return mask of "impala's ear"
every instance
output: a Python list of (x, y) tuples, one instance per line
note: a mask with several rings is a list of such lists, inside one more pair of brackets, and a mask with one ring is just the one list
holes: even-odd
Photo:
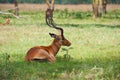
[(53, 33), (49, 33), (49, 35), (53, 38), (58, 39), (56, 40), (60, 40), (59, 36), (57, 36), (57, 35)]

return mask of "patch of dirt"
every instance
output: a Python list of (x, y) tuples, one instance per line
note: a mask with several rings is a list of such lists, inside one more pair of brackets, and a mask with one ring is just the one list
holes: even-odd
[[(72, 5), (73, 4), (65, 5), (62, 4), (62, 5), (55, 4), (55, 9), (59, 9), (62, 10), (67, 9), (71, 11), (92, 11), (92, 5), (90, 4), (86, 4)], [(45, 4), (28, 4), (24, 3), (26, 4), (20, 4), (18, 5), (20, 9), (20, 11), (37, 11), (41, 10), (45, 11), (47, 7), (47, 5)], [(120, 5), (118, 4), (108, 4), (107, 6), (107, 10), (111, 11), (116, 10), (120, 10)], [(0, 4), (0, 10), (4, 10), (12, 8), (14, 8), (14, 4)]]

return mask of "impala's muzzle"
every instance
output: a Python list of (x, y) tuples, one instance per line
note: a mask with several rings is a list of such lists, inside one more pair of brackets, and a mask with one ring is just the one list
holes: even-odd
[(62, 44), (65, 46), (70, 46), (71, 44), (67, 39), (63, 39), (65, 40), (62, 40)]

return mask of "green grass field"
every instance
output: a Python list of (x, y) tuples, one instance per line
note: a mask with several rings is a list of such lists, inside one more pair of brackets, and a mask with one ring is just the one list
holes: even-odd
[(63, 28), (65, 32), (64, 34), (67, 39), (71, 41), (72, 45), (68, 47), (63, 46), (58, 53), (56, 57), (57, 59), (54, 63), (44, 62), (41, 63), (37, 62), (25, 62), (24, 58), (25, 58), (26, 53), (31, 47), (41, 45), (46, 45), (44, 46), (51, 44), (51, 43), (53, 39), (49, 36), (49, 32), (53, 32), (57, 34), (59, 33), (54, 29), (47, 26), (45, 22), (45, 13), (41, 11), (37, 12), (20, 12), (20, 16), (22, 16), (22, 18), (18, 19), (15, 18), (10, 16), (0, 15), (0, 23), (2, 23), (4, 19), (10, 17), (11, 23), (8, 25), (4, 26), (0, 26), (0, 80), (66, 80), (119, 80), (120, 78), (120, 11), (118, 11), (108, 12), (106, 16), (97, 19), (93, 19), (92, 17), (92, 13), (90, 12), (70, 12), (66, 10), (62, 11), (56, 10), (54, 16), (54, 20), (57, 25), (62, 27)]

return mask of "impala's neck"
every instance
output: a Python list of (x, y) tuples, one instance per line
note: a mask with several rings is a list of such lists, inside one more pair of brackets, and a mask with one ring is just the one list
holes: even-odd
[(51, 49), (53, 54), (56, 55), (60, 48), (62, 44), (60, 44), (55, 38), (50, 46)]

